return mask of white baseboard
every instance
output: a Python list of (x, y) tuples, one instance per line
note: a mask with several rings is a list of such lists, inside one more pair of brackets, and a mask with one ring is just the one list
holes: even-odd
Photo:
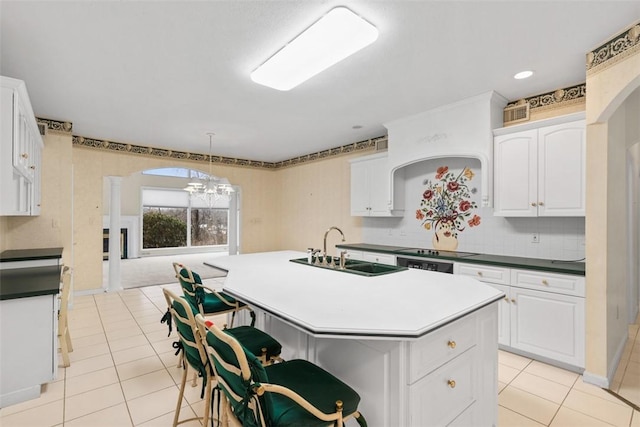
[(611, 366), (608, 367), (607, 378), (600, 375), (593, 374), (587, 371), (583, 372), (583, 378), (584, 382), (588, 383), (604, 388), (608, 389), (612, 384), (623, 353), (628, 339), (628, 335), (625, 335), (619, 343), (612, 361)]
[(592, 384), (597, 386), (601, 388), (609, 388), (610, 383), (608, 378), (606, 377), (601, 376), (593, 374), (587, 371), (586, 370), (583, 374), (583, 381), (586, 383)]

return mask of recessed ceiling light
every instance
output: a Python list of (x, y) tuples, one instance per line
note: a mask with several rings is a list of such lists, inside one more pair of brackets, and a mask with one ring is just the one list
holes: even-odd
[(515, 80), (516, 79), (525, 79), (531, 77), (534, 73), (533, 71), (527, 70), (525, 71), (523, 71), (519, 72), (513, 76)]
[(284, 91), (289, 90), (372, 43), (378, 38), (378, 31), (374, 26), (345, 7), (336, 7), (330, 11), (281, 49), (264, 63), (251, 73), (251, 79), (255, 82), (275, 89)]

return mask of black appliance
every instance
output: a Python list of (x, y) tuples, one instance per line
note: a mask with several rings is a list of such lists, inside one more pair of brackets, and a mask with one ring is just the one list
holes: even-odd
[(421, 259), (409, 258), (397, 257), (397, 265), (406, 267), (411, 268), (453, 274), (453, 262), (441, 261), (437, 261), (430, 259)]

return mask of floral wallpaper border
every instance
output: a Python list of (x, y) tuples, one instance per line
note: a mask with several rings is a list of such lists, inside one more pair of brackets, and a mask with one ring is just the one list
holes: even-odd
[(587, 53), (586, 58), (586, 66), (587, 74), (595, 73), (610, 66), (631, 55), (640, 52), (640, 23), (635, 23), (627, 29), (618, 34), (608, 41), (592, 51)]
[(568, 103), (582, 102), (586, 100), (586, 83), (583, 83), (576, 85), (537, 95), (526, 98), (508, 103), (505, 108), (522, 104), (528, 102), (531, 109), (557, 107), (559, 103), (565, 105)]
[[(388, 140), (386, 135), (309, 154), (278, 162), (268, 162), (218, 156), (212, 156), (212, 163), (227, 165), (269, 169), (279, 169), (348, 153), (372, 150), (380, 143)], [(72, 142), (75, 146), (144, 155), (147, 156), (190, 160), (209, 163), (209, 154), (193, 153), (159, 148), (94, 139), (76, 135), (72, 135)], [(49, 130), (68, 134), (72, 134), (73, 124), (69, 122), (42, 118), (37, 118), (38, 124), (44, 126)]]

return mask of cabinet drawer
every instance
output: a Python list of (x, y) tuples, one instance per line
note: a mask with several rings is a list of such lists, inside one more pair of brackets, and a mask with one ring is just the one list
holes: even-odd
[(525, 270), (512, 270), (512, 286), (538, 290), (560, 293), (568, 295), (580, 296), (585, 297), (585, 280), (583, 276), (579, 276), (558, 274)]
[[(347, 259), (360, 260), (364, 260), (364, 256), (362, 251), (351, 250), (347, 250), (345, 257)], [(339, 251), (341, 250), (338, 250), (338, 257), (339, 255)]]
[(506, 285), (510, 284), (511, 277), (510, 274), (510, 269), (506, 268), (482, 265), (480, 264), (470, 264), (456, 263), (454, 266), (454, 274), (466, 275), (477, 279), (484, 282), (500, 284)]
[(414, 426), (447, 426), (468, 408), (476, 399), (475, 393), (476, 387), (474, 383), (475, 371), (478, 367), (476, 352), (476, 348), (472, 348), (451, 361), (410, 387), (411, 414), (415, 414), (410, 424)]
[(369, 252), (363, 252), (363, 258), (365, 261), (383, 264), (392, 265), (396, 266), (396, 257), (393, 255), (377, 253)]
[(476, 334), (475, 315), (470, 315), (460, 320), (447, 325), (424, 337), (417, 341), (410, 344), (410, 359), (411, 363), (410, 368), (409, 382), (414, 383), (432, 371), (446, 363), (450, 360), (459, 355), (476, 344)]

